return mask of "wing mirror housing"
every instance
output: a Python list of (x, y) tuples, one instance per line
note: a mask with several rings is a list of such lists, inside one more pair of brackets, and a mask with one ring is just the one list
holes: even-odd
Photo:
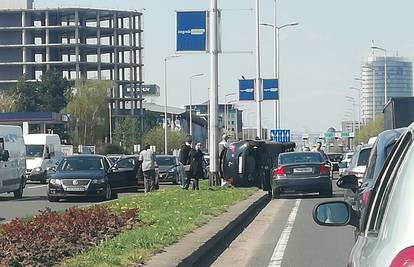
[(339, 188), (345, 189), (349, 189), (353, 191), (355, 193), (358, 188), (360, 187), (358, 179), (355, 175), (345, 175), (347, 176), (342, 176), (342, 177), (338, 179), (337, 183), (336, 183)]
[(51, 154), (50, 153), (46, 153), (44, 159), (51, 159)]
[(313, 211), (313, 219), (318, 225), (325, 226), (345, 226), (350, 225), (359, 228), (359, 216), (356, 211), (353, 210), (351, 206), (347, 203), (343, 201), (334, 201), (330, 202), (326, 202), (316, 205)]
[(5, 162), (9, 160), (10, 157), (9, 152), (8, 150), (2, 150), (0, 154), (0, 159), (1, 161), (5, 161)]

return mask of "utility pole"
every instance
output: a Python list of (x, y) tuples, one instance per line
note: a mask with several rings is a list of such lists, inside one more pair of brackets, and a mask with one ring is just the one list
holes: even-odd
[(257, 114), (256, 122), (257, 132), (257, 137), (262, 140), (262, 98), (261, 100), (262, 92), (261, 76), (260, 43), (260, 0), (256, 0), (256, 73), (257, 71), (256, 77), (255, 88), (256, 92)]

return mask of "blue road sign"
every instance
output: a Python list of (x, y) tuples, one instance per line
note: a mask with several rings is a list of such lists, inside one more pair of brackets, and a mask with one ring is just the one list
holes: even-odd
[(290, 142), (291, 140), (291, 131), (286, 129), (279, 129), (275, 130), (271, 130), (270, 132), (271, 140), (276, 142), (283, 143)]
[(277, 100), (279, 99), (278, 84), (278, 79), (264, 79), (263, 82), (263, 100)]
[(242, 101), (248, 101), (253, 100), (255, 99), (254, 94), (254, 80), (250, 79), (252, 80), (239, 80), (239, 100)]
[(178, 52), (193, 51), (207, 51), (207, 11), (185, 11), (183, 12), (177, 12), (177, 48), (176, 46)]

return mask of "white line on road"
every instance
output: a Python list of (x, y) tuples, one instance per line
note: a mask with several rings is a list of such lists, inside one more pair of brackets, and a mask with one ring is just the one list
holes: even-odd
[(38, 186), (26, 187), (26, 189), (33, 189), (46, 187), (49, 185), (40, 185)]
[(295, 222), (296, 217), (301, 201), (301, 199), (297, 199), (294, 207), (293, 207), (291, 212), (288, 218), (288, 220), (283, 230), (281, 235), (275, 248), (271, 259), (269, 263), (269, 267), (280, 267), (282, 264), (283, 259), (286, 247), (287, 247), (288, 241)]

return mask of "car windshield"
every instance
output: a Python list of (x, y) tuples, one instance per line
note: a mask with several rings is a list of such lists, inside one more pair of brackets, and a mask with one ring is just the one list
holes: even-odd
[(62, 161), (58, 168), (58, 171), (78, 171), (97, 170), (104, 170), (104, 169), (101, 158), (93, 157), (73, 157), (71, 158), (67, 158)]
[(26, 157), (31, 158), (42, 158), (43, 156), (44, 149), (44, 145), (26, 145)]
[(368, 148), (361, 150), (360, 154), (359, 154), (357, 166), (366, 166), (368, 163), (369, 156), (371, 151), (371, 148)]
[(343, 155), (341, 154), (328, 154), (328, 157), (330, 161), (335, 162), (341, 162), (343, 159)]
[(293, 164), (300, 163), (322, 163), (323, 161), (322, 157), (320, 153), (284, 153), (286, 154), (281, 154), (279, 157), (279, 165)]
[(175, 159), (174, 157), (158, 157), (157, 156), (156, 161), (159, 166), (168, 166), (175, 165), (176, 160)]

